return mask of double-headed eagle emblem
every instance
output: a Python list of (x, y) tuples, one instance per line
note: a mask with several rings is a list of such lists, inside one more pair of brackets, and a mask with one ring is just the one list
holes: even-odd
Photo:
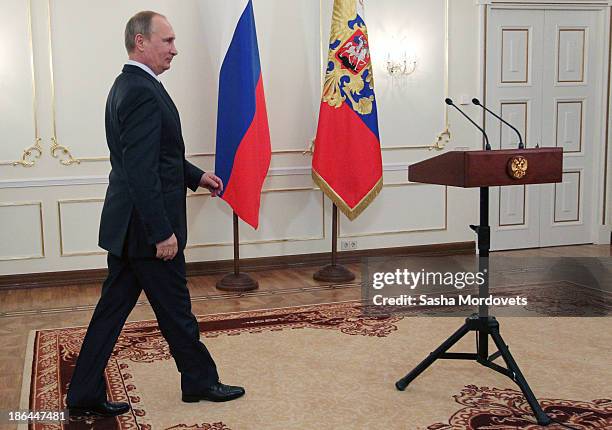
[(333, 13), (330, 40), (330, 48), (323, 92), (323, 101), (333, 107), (338, 108), (348, 99), (353, 109), (361, 115), (366, 115), (372, 113), (374, 99), (372, 70), (367, 32), (365, 24), (357, 13), (355, 1), (350, 0), (346, 1), (336, 1)]
[(526, 157), (520, 156), (514, 156), (508, 161), (507, 170), (510, 177), (514, 179), (521, 179), (527, 174), (528, 168), (528, 161)]

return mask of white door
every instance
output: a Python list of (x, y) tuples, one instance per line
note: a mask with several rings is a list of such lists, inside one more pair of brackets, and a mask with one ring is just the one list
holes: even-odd
[(603, 144), (600, 140), (603, 81), (601, 76), (604, 45), (602, 14), (595, 11), (577, 11), (571, 12), (550, 10), (545, 12), (544, 35), (544, 50), (547, 60), (544, 64), (543, 85), (542, 145), (547, 146), (558, 146), (564, 149), (564, 170), (562, 183), (546, 185), (541, 203), (540, 232), (540, 246), (546, 246), (586, 243), (591, 243), (595, 201), (594, 194), (594, 156)]
[[(516, 127), (521, 133), (527, 148), (534, 147), (541, 141), (542, 105), (542, 78), (543, 59), (541, 54), (543, 41), (544, 15), (543, 10), (501, 10), (493, 9), (488, 20), (487, 53), (487, 88), (486, 103), (491, 110), (495, 111)], [(490, 222), (492, 229), (492, 249), (504, 249), (539, 246), (538, 234), (540, 218), (540, 190), (538, 186), (511, 186), (507, 187), (490, 187)], [(487, 114), (485, 125), (493, 149), (518, 148), (518, 136), (510, 129), (492, 116)]]
[[(562, 184), (498, 187), (491, 187), (491, 205), (492, 249), (509, 249), (592, 242), (593, 154), (602, 142), (598, 141), (601, 124), (594, 112), (600, 113), (598, 102), (603, 88), (602, 73), (603, 39), (602, 12), (596, 11), (491, 9), (488, 17), (486, 63), (486, 102), (489, 108), (500, 113), (522, 133), (527, 148), (538, 146), (563, 146), (568, 153), (564, 156), (564, 175)], [(491, 116), (486, 116), (485, 126), (493, 148), (517, 148), (519, 139), (514, 132)]]

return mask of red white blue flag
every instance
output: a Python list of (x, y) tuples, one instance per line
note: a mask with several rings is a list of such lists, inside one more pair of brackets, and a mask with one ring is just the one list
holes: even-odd
[(223, 181), (225, 188), (221, 196), (239, 217), (254, 228), (258, 228), (261, 190), (268, 171), (271, 157), (271, 147), (257, 39), (253, 10), (252, 0), (233, 0), (224, 2), (226, 22), (235, 27), (231, 40), (227, 39), (228, 45), (220, 71), (219, 81), (215, 172)]
[(357, 8), (357, 0), (335, 0), (332, 19), (328, 59), (322, 98), (312, 166), (312, 178), (326, 194), (350, 220), (356, 218), (371, 202), (382, 189), (382, 161), (369, 46), (366, 26)]

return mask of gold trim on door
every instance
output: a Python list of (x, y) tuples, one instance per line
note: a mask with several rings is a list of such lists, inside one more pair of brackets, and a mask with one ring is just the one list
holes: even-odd
[[(529, 60), (530, 38), (531, 34), (530, 33), (529, 28), (502, 28), (501, 43), (500, 56), (501, 54), (500, 65), (501, 63), (500, 72), (500, 83), (505, 84), (512, 84), (523, 83), (525, 84), (529, 82), (529, 69), (530, 65)], [(508, 81), (504, 81), (503, 77), (504, 65), (503, 57), (504, 37), (504, 32), (526, 32), (525, 64), (525, 75), (524, 80)]]
[[(566, 100), (562, 101), (556, 101), (556, 111), (555, 138), (555, 146), (559, 148), (559, 129), (558, 131), (559, 123), (559, 104), (580, 104), (580, 114), (579, 137), (579, 146), (577, 151), (569, 151), (563, 150), (563, 154), (578, 153), (582, 153), (583, 133), (583, 126), (584, 104), (584, 100)], [(563, 145), (560, 146), (563, 147)]]
[[(557, 83), (585, 83), (585, 70), (586, 44), (586, 28), (559, 28), (557, 35), (557, 75), (556, 79)], [(562, 32), (582, 32), (582, 53), (581, 76), (581, 80), (560, 80), (560, 62), (561, 48), (560, 41)]]
[[(506, 105), (524, 105), (524, 127), (523, 131), (524, 143), (525, 148), (529, 147), (528, 146), (528, 117), (529, 117), (528, 113), (529, 105), (528, 101), (514, 101), (510, 102), (500, 102), (500, 113), (503, 118), (503, 107)], [(500, 150), (501, 148), (501, 135), (503, 127), (508, 127), (500, 122)]]
[(498, 198), (498, 227), (507, 227), (526, 226), (526, 199), (527, 189), (525, 185), (523, 185), (523, 198), (522, 213), (522, 217), (523, 221), (520, 223), (502, 224), (501, 219), (501, 212), (502, 212), (501, 208), (502, 194), (501, 196), (502, 187), (498, 188), (499, 195)]
[(556, 216), (557, 214), (556, 198), (557, 196), (557, 188), (559, 184), (554, 184), (553, 217), (553, 223), (563, 223), (576, 222), (580, 221), (580, 206), (581, 208), (580, 202), (582, 197), (581, 190), (581, 182), (582, 171), (565, 171), (562, 175), (573, 174), (578, 174), (577, 205), (576, 211), (577, 217), (576, 219), (566, 220), (557, 220)]

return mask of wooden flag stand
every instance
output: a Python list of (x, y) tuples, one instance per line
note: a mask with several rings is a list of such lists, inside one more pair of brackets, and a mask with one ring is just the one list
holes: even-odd
[(312, 277), (317, 281), (338, 283), (349, 282), (355, 279), (355, 275), (344, 266), (337, 264), (337, 252), (338, 230), (337, 228), (338, 224), (338, 213), (337, 206), (333, 203), (332, 228), (332, 241), (331, 264), (324, 267), (315, 273)]
[(225, 276), (215, 284), (218, 290), (234, 292), (244, 292), (254, 290), (258, 288), (258, 282), (251, 278), (247, 273), (240, 273), (239, 261), (240, 263), (239, 254), (239, 242), (238, 217), (234, 211), (233, 214), (233, 234), (234, 256), (234, 272)]

